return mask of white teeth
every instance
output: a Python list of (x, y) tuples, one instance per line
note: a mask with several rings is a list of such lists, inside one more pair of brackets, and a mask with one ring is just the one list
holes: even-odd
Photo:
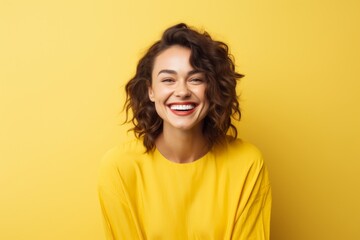
[(175, 110), (190, 110), (194, 108), (195, 108), (195, 106), (190, 104), (186, 105), (172, 105), (171, 104), (170, 109)]

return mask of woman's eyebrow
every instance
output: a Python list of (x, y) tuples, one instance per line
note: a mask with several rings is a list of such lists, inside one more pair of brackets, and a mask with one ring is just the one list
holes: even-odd
[(176, 71), (167, 69), (162, 69), (164, 70), (159, 71), (158, 76), (162, 73), (174, 74), (178, 74), (177, 73)]
[[(162, 74), (160, 73), (176, 74), (178, 73), (174, 70), (166, 69), (162, 69), (164, 70), (159, 71), (158, 75)], [(194, 70), (189, 71), (187, 74), (187, 76), (190, 76), (198, 73), (202, 73), (202, 71), (194, 69)]]
[(194, 69), (194, 70), (189, 71), (187, 75), (188, 76), (195, 75), (193, 74), (204, 73), (202, 71)]

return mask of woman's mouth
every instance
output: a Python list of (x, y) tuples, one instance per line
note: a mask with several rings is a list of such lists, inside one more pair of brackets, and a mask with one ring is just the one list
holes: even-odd
[(189, 104), (185, 104), (187, 105), (172, 105), (171, 104), (170, 109), (178, 111), (187, 111), (195, 108), (195, 105)]
[(171, 103), (173, 104), (169, 104), (168, 106), (173, 113), (177, 115), (183, 116), (191, 114), (194, 110), (196, 108), (197, 104), (193, 103)]

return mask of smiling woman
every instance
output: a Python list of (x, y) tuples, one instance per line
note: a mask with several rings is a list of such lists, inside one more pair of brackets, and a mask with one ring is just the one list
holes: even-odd
[[(163, 121), (163, 133), (173, 133), (179, 130), (180, 133), (184, 131), (202, 131), (201, 123), (207, 114), (209, 105), (205, 92), (207, 85), (204, 74), (200, 71), (195, 71), (189, 62), (191, 50), (178, 45), (174, 45), (165, 50), (157, 56), (154, 64), (152, 76), (152, 82), (149, 88), (149, 97), (151, 101), (155, 103), (155, 110)], [(191, 134), (187, 133), (188, 136), (198, 134)]]
[(108, 239), (254, 239), (258, 240), (269, 239), (271, 199), (271, 190), (266, 169), (259, 151), (252, 145), (237, 138), (237, 131), (232, 123), (232, 119), (239, 120), (241, 115), (235, 88), (237, 80), (243, 76), (236, 71), (226, 43), (214, 40), (206, 33), (201, 33), (183, 24), (179, 24), (166, 30), (161, 39), (153, 45), (139, 62), (135, 76), (126, 85), (127, 99), (125, 104), (127, 113), (131, 110), (134, 115), (131, 119), (137, 139), (125, 143), (109, 151), (104, 158), (99, 179), (99, 193)]

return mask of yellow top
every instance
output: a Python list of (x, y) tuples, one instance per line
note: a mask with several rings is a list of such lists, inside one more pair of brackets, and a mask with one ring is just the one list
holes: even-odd
[(252, 145), (239, 140), (228, 143), (226, 147), (216, 148), (195, 162), (182, 164), (172, 162), (163, 157), (158, 149), (148, 155), (144, 153), (145, 149), (141, 141), (135, 140), (110, 150), (104, 157), (100, 171), (99, 182), (99, 195), (106, 229), (107, 239), (124, 239), (128, 240), (147, 239), (185, 240), (190, 239), (222, 239), (258, 240), (269, 239), (271, 200), (271, 191), (267, 171), (264, 165), (260, 152)]

